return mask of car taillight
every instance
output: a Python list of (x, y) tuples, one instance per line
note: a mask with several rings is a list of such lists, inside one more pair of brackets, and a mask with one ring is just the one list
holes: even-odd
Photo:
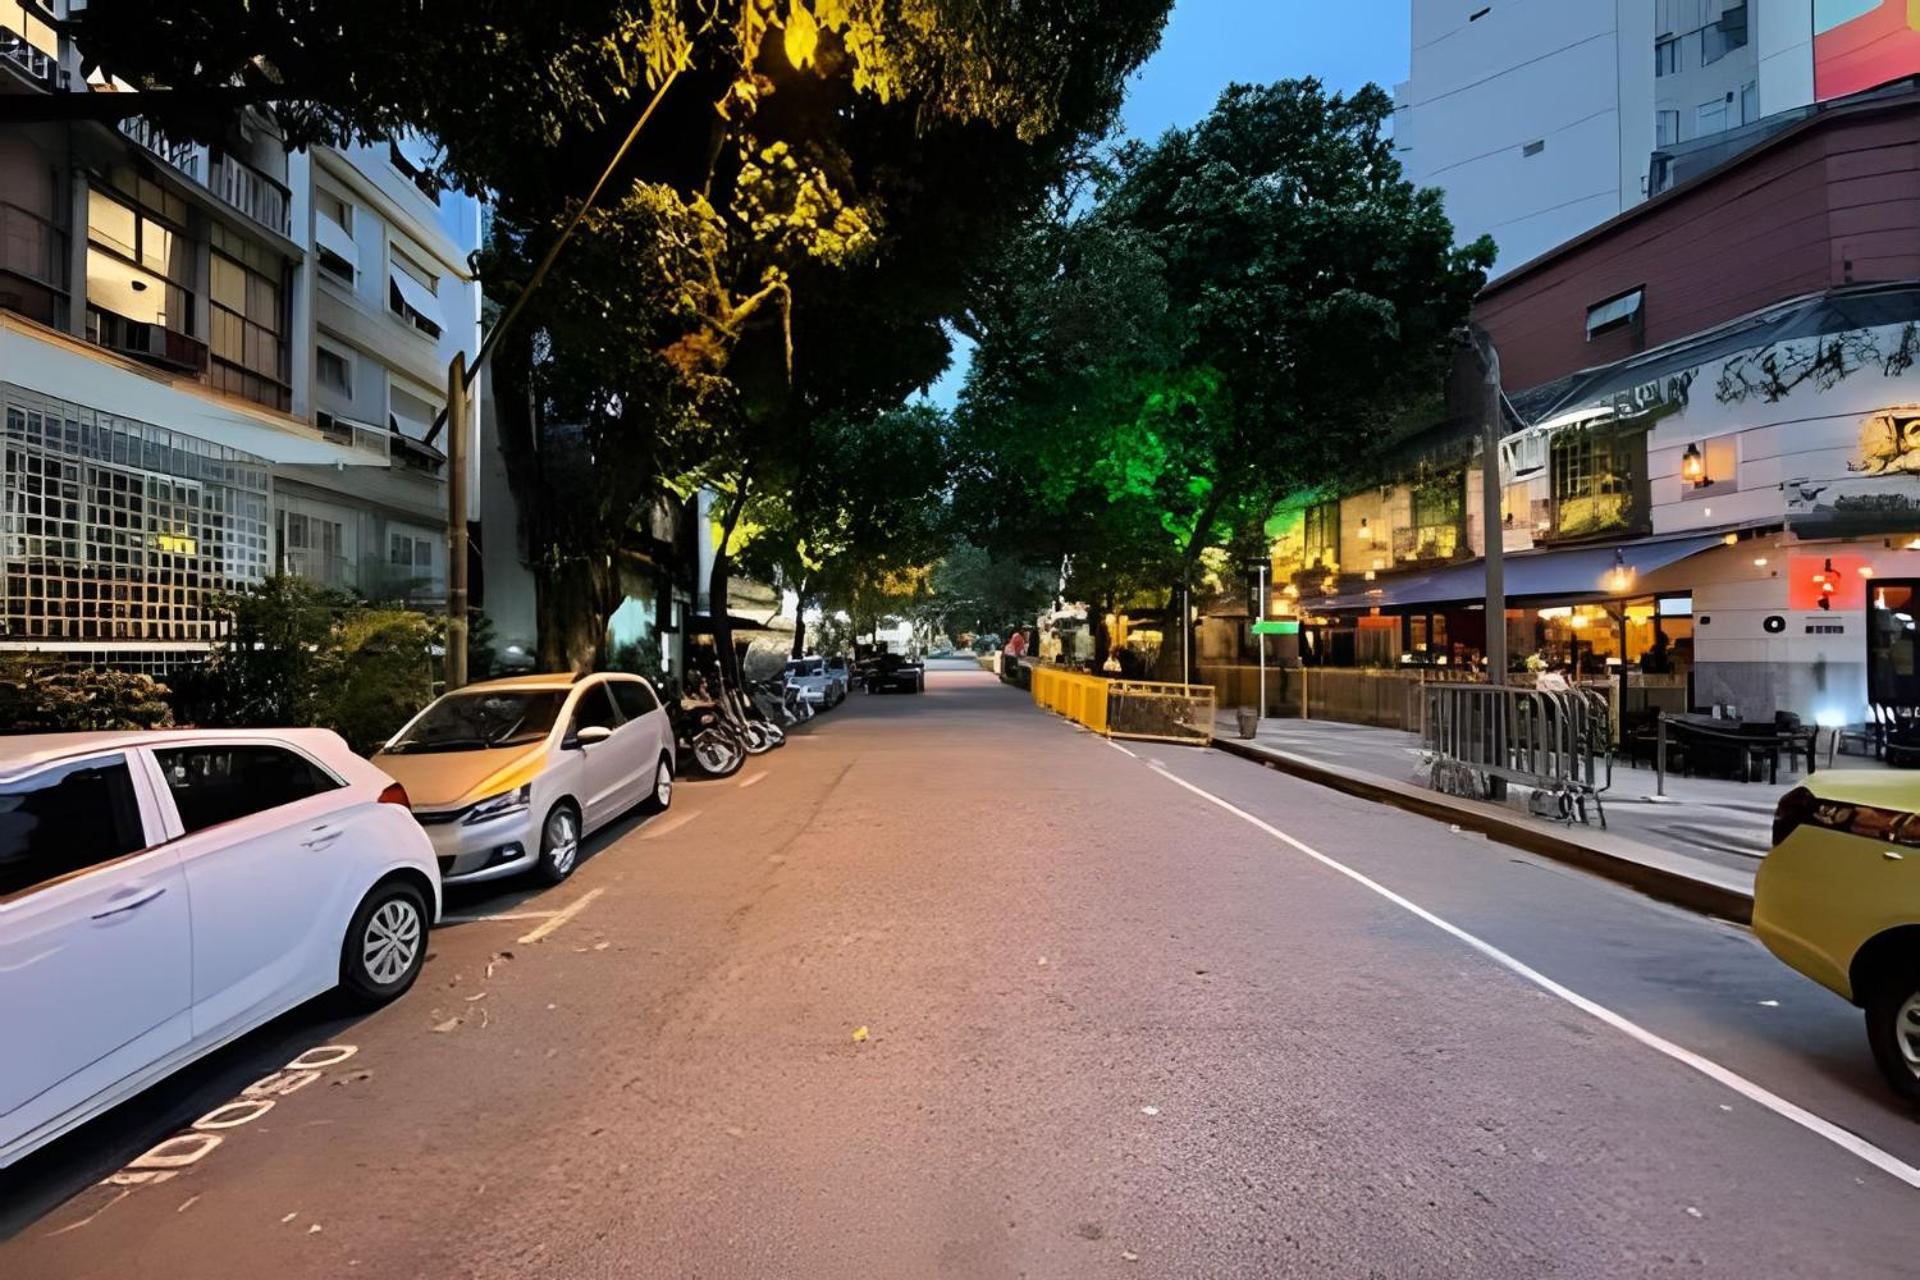
[(1792, 832), (1813, 816), (1818, 801), (1811, 791), (1804, 787), (1795, 787), (1784, 795), (1777, 804), (1772, 827), (1772, 843), (1776, 847), (1783, 843)]
[(383, 789), (378, 798), (378, 802), (396, 804), (406, 808), (411, 808), (410, 800), (404, 787), (399, 782), (392, 782)]

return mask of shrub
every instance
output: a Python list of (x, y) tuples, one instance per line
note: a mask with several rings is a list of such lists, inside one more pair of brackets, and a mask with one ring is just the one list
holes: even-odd
[(65, 666), (40, 654), (9, 654), (0, 657), (0, 726), (13, 733), (143, 729), (165, 727), (173, 722), (164, 687), (147, 676), (107, 670)]
[(321, 656), (320, 671), (325, 678), (314, 694), (314, 721), (338, 732), (357, 752), (372, 752), (433, 698), (434, 624), (422, 614), (404, 610), (353, 608), (338, 619)]

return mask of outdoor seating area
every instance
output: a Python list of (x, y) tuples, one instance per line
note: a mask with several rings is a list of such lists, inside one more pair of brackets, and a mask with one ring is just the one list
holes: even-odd
[(1631, 765), (1647, 765), (1678, 776), (1711, 778), (1745, 782), (1761, 780), (1777, 785), (1785, 758), (1786, 772), (1813, 772), (1819, 756), (1819, 726), (1806, 726), (1794, 713), (1778, 712), (1768, 720), (1746, 721), (1696, 713), (1664, 713), (1652, 709), (1627, 715), (1621, 753)]

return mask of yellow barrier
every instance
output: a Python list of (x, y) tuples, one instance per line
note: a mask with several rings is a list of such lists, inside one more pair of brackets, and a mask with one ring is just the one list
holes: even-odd
[(1032, 670), (1032, 693), (1035, 704), (1059, 714), (1103, 735), (1108, 732), (1108, 690), (1110, 682), (1099, 677), (1053, 667), (1035, 666)]

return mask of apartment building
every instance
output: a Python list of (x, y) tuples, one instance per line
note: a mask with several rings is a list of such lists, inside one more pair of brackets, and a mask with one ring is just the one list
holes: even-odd
[(1549, 0), (1412, 0), (1410, 75), (1397, 90), (1396, 141), (1411, 180), (1441, 188), (1462, 241), (1490, 233), (1501, 249), (1494, 273), (1502, 274), (1645, 200), (1705, 172), (1784, 126), (1818, 101), (1859, 91), (1916, 69), (1887, 56), (1890, 22), (1907, 34), (1911, 11), (1905, 0), (1597, 0), (1588, 4)]
[[(12, 125), (0, 131), (0, 647), (58, 650), (80, 660), (160, 671), (194, 658), (213, 638), (208, 602), (282, 571), (429, 609), (444, 599), (446, 458), (426, 437), (445, 400), (445, 365), (455, 350), (472, 349), (480, 302), (466, 258), (479, 239), (473, 202), (437, 199), (413, 181), (406, 145), (290, 152), (269, 115), (249, 111), (213, 143), (169, 136), (138, 115), (118, 124)], [(106, 93), (125, 87), (81, 79), (75, 52), (10, 0), (0, 0), (0, 93)]]

